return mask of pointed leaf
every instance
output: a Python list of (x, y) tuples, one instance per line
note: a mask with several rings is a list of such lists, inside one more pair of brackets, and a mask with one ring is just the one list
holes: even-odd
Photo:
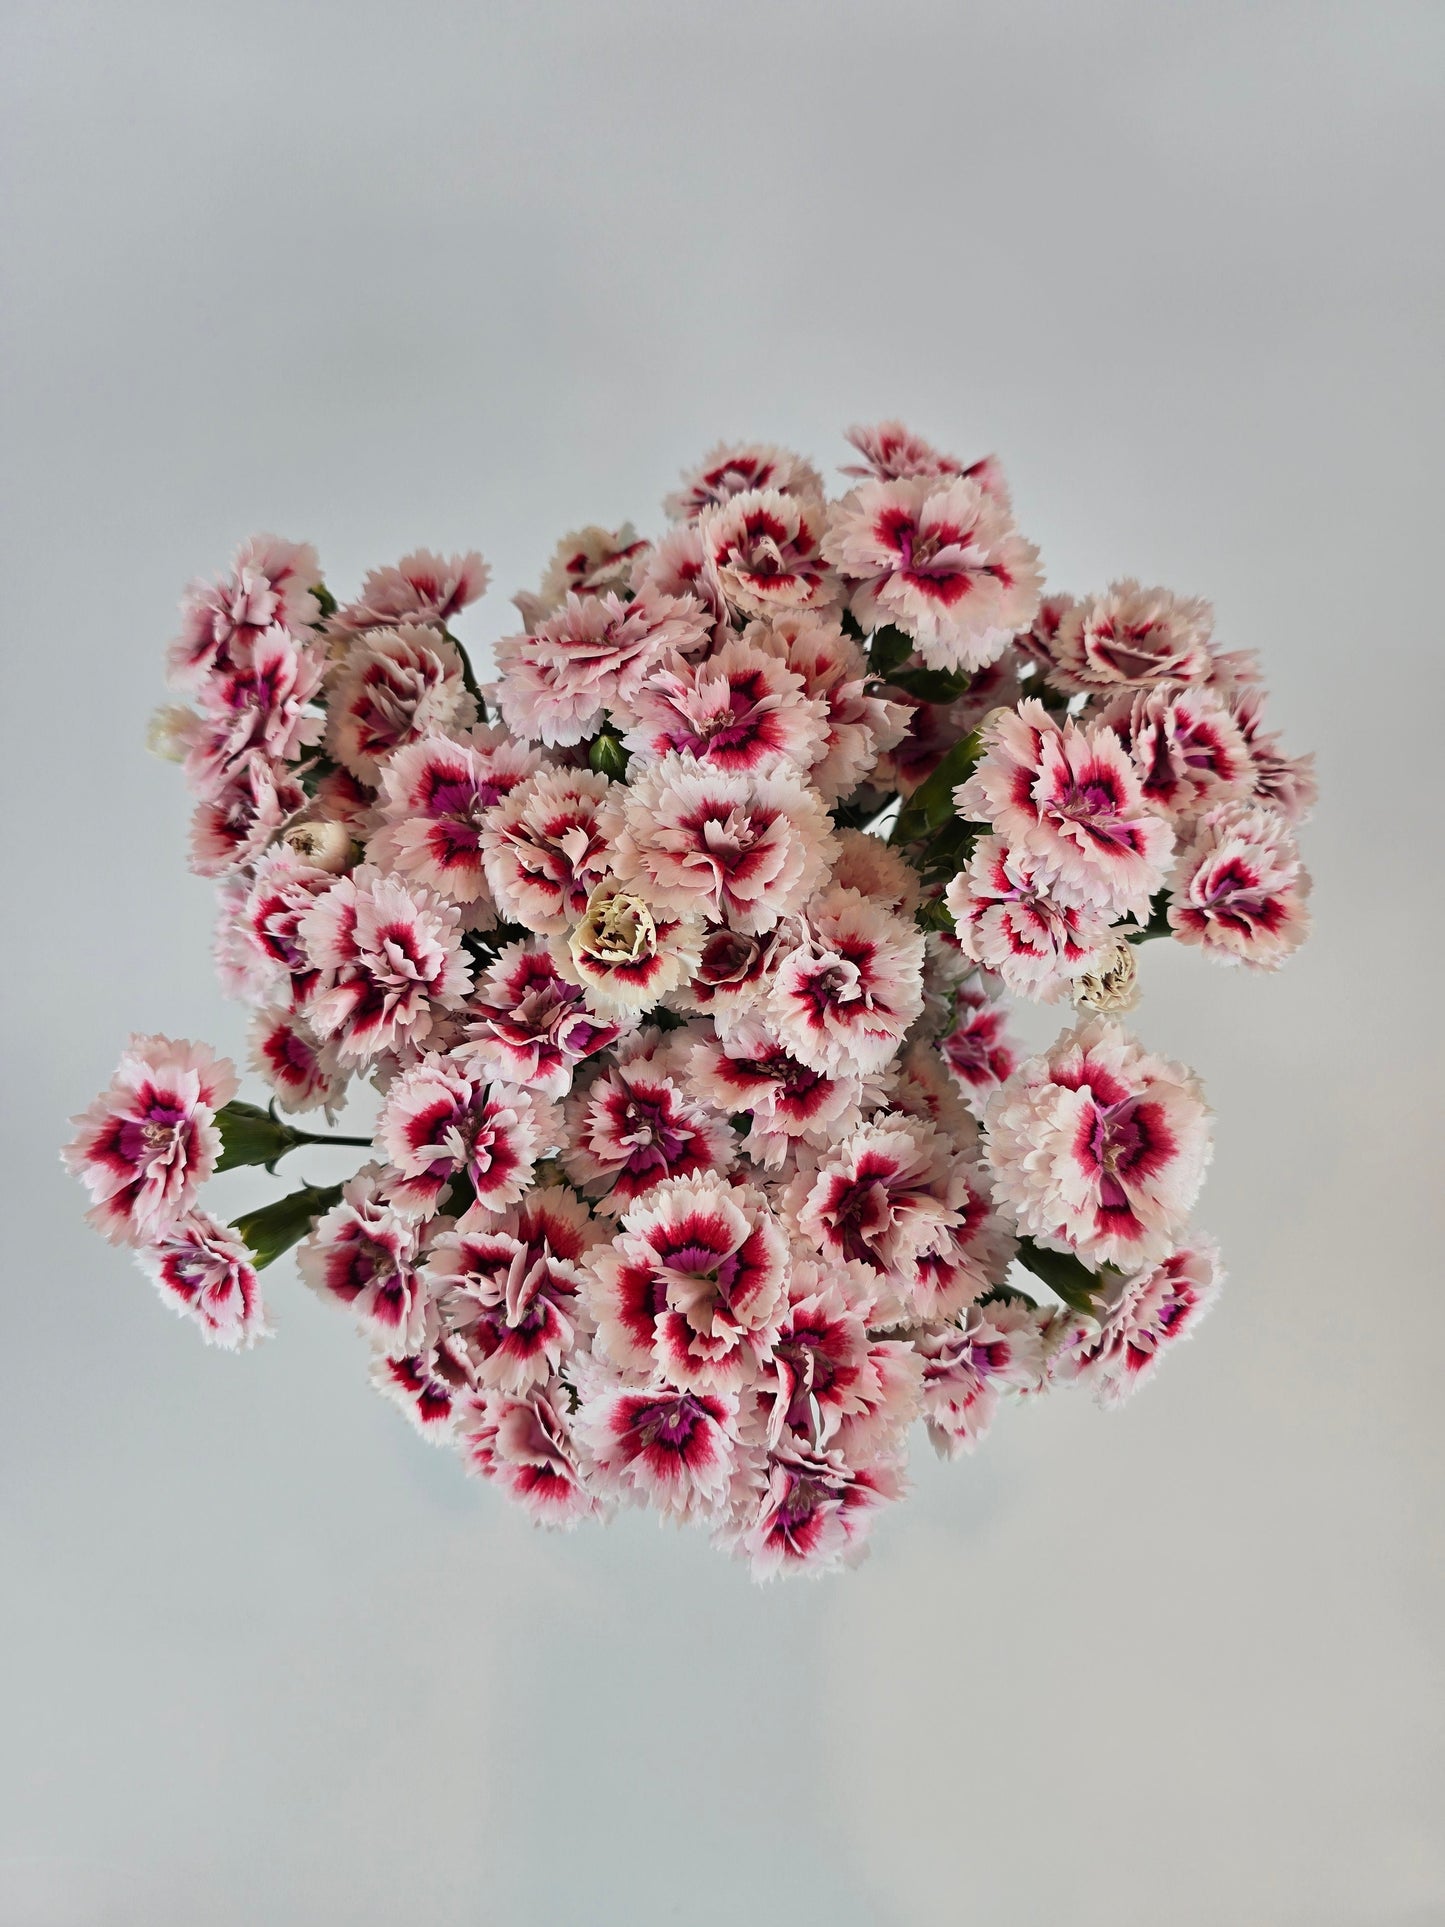
[(887, 625), (874, 632), (869, 651), (869, 670), (872, 675), (887, 680), (893, 671), (900, 669), (913, 653), (913, 640), (896, 626)]
[(289, 1195), (237, 1218), (232, 1224), (254, 1254), (256, 1269), (261, 1269), (270, 1264), (309, 1232), (317, 1218), (341, 1200), (342, 1186), (320, 1187), (308, 1185)]
[(1070, 1309), (1092, 1316), (1097, 1314), (1097, 1300), (1116, 1275), (1110, 1267), (1103, 1267), (1097, 1272), (1089, 1269), (1075, 1255), (1045, 1249), (1026, 1236), (1020, 1240), (1017, 1255), (1019, 1262), (1047, 1284)]
[(216, 1113), (216, 1122), (222, 1138), (222, 1150), (215, 1167), (218, 1172), (238, 1167), (260, 1165), (270, 1167), (283, 1155), (301, 1141), (298, 1135), (266, 1109), (244, 1102), (232, 1101)]
[(592, 741), (589, 751), (589, 764), (592, 770), (605, 775), (614, 781), (624, 778), (629, 760), (629, 754), (616, 734), (609, 730), (605, 730)]
[(896, 687), (926, 703), (936, 705), (954, 702), (967, 693), (971, 680), (967, 674), (958, 674), (926, 668), (896, 670), (887, 678), (891, 686)]
[(910, 842), (930, 835), (942, 828), (956, 813), (953, 797), (954, 790), (970, 776), (982, 752), (979, 733), (975, 731), (951, 748), (940, 764), (903, 805), (889, 841), (895, 845)]

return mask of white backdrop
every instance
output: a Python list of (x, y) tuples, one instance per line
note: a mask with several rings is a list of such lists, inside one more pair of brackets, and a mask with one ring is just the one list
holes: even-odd
[[(8, 1927), (303, 1923), (999, 1923), (1001, 1927), (1421, 1927), (1444, 1920), (1439, 1150), (1440, 758), (1440, 104), (1445, 17), (1434, 4), (949, 3), (313, 4), (8, 1), (0, 72), (6, 279), (4, 685), (7, 948), (0, 1920)], [(1120, 1417), (1065, 1396), (1007, 1413), (977, 1461), (918, 1473), (858, 1574), (761, 1592), (697, 1539), (631, 1516), (608, 1532), (546, 1539), (419, 1441), (366, 1386), (359, 1343), (281, 1267), (269, 1276), (280, 1336), (243, 1360), (204, 1351), (124, 1260), (88, 1233), (54, 1150), (134, 1026), (240, 1046), (243, 1026), (209, 979), (209, 887), (186, 874), (179, 775), (141, 748), (179, 588), (259, 526), (315, 540), (338, 587), (416, 544), (484, 548), (498, 581), (470, 633), (489, 641), (563, 529), (591, 519), (653, 524), (677, 470), (721, 435), (777, 438), (835, 464), (845, 422), (896, 413), (951, 448), (1000, 452), (1054, 585), (1086, 590), (1124, 572), (1213, 596), (1226, 643), (1262, 649), (1289, 745), (1321, 750), (1315, 943), (1278, 979), (1215, 971), (1173, 947), (1151, 946), (1140, 1031), (1203, 1072), (1220, 1124), (1201, 1220), (1224, 1240), (1234, 1277), (1216, 1317)], [(224, 1201), (242, 1209), (265, 1185), (236, 1173)]]

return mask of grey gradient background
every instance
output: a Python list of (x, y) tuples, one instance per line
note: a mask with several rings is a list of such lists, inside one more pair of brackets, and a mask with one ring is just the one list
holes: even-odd
[[(1445, 1920), (1441, 1734), (1440, 821), (1440, 115), (1445, 16), (1437, 4), (790, 4), (4, 4), (0, 68), (5, 294), (5, 1343), (0, 1352), (0, 1924), (304, 1923), (1000, 1922), (1001, 1927), (1420, 1927)], [(336, 586), (417, 544), (483, 547), (497, 579), (469, 634), (492, 639), (561, 531), (589, 518), (653, 525), (677, 470), (721, 435), (777, 438), (835, 464), (844, 423), (894, 413), (967, 455), (998, 449), (1055, 585), (1084, 589), (1124, 572), (1213, 596), (1224, 641), (1263, 650), (1287, 740), (1321, 751), (1315, 942), (1280, 978), (1244, 976), (1151, 946), (1140, 1031), (1201, 1069), (1220, 1121), (1202, 1213), (1234, 1269), (1219, 1313), (1122, 1416), (1065, 1396), (1005, 1414), (983, 1454), (951, 1470), (919, 1456), (915, 1496), (882, 1522), (868, 1566), (840, 1580), (759, 1591), (700, 1539), (629, 1516), (610, 1531), (548, 1539), (422, 1444), (366, 1385), (359, 1342), (281, 1266), (269, 1278), (280, 1336), (244, 1360), (207, 1352), (81, 1219), (54, 1149), (134, 1028), (242, 1042), (208, 970), (209, 887), (186, 874), (181, 782), (141, 748), (179, 588), (259, 526), (315, 539)], [(237, 1211), (265, 1188), (243, 1172), (216, 1184)]]

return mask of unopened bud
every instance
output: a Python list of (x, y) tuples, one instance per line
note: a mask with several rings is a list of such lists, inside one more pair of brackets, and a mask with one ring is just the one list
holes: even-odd
[(178, 763), (184, 760), (200, 726), (200, 718), (191, 710), (182, 705), (163, 705), (154, 711), (147, 725), (146, 745), (150, 753), (164, 760)]
[(339, 822), (317, 818), (293, 823), (282, 834), (281, 841), (295, 854), (308, 864), (334, 875), (339, 875), (350, 867), (353, 854), (352, 839), (347, 829)]

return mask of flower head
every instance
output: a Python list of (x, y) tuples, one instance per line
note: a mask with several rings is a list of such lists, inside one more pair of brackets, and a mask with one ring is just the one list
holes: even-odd
[(961, 1161), (943, 1134), (920, 1120), (882, 1116), (860, 1126), (835, 1146), (800, 1165), (787, 1193), (787, 1210), (800, 1235), (814, 1250), (831, 1258), (861, 1263), (897, 1285), (909, 1287), (918, 1279), (920, 1259), (929, 1252), (951, 1248), (951, 1233), (965, 1228), (965, 1213), (957, 1205), (971, 1197), (971, 1189), (961, 1195), (956, 1175)]
[(640, 762), (653, 761), (674, 750), (714, 769), (746, 774), (786, 760), (803, 769), (818, 760), (826, 743), (826, 714), (823, 703), (803, 695), (803, 681), (777, 655), (754, 647), (745, 637), (732, 636), (704, 662), (681, 659), (659, 666), (630, 700), (627, 719), (632, 725), (622, 741)]
[(368, 631), (355, 641), (337, 672), (329, 693), (326, 749), (332, 758), (365, 783), (377, 784), (384, 764), (395, 751), (433, 731), (467, 727), (476, 721), (475, 703), (465, 687), (462, 661), (456, 645), (432, 626), (404, 622), (398, 626)]
[(1153, 806), (1176, 817), (1193, 815), (1205, 807), (1246, 795), (1254, 782), (1254, 764), (1242, 731), (1221, 695), (1209, 686), (1162, 682), (1142, 691), (1123, 692), (1104, 708), (1101, 720), (1114, 729), (1128, 749), (1140, 776), (1143, 794)]
[(645, 898), (609, 879), (594, 887), (580, 921), (566, 937), (553, 937), (552, 953), (560, 973), (582, 989), (593, 1004), (625, 1020), (651, 1008), (688, 983), (699, 962), (703, 937), (696, 923), (657, 914)]
[(215, 877), (246, 869), (256, 863), (294, 812), (304, 809), (307, 799), (302, 786), (289, 772), (259, 752), (251, 752), (230, 768), (216, 788), (198, 804), (192, 819), (189, 843), (191, 869), (200, 876)]
[(946, 670), (979, 668), (1000, 656), (1014, 633), (1029, 626), (1038, 607), (1040, 578), (1037, 550), (1015, 531), (1006, 503), (974, 480), (925, 476), (891, 481), (865, 481), (834, 509), (823, 545), (824, 555), (854, 587), (850, 606), (866, 629), (893, 623), (913, 638), (928, 666)]
[(460, 737), (433, 731), (394, 752), (383, 769), (378, 809), (382, 825), (368, 841), (368, 860), (427, 886), (452, 902), (491, 909), (482, 863), (483, 830), (492, 809), (537, 771), (542, 757), (538, 750), (512, 741), (499, 731), (479, 727)]
[(515, 1208), (500, 1218), (475, 1206), (450, 1230), (438, 1234), (427, 1257), (426, 1276), (445, 1329), (454, 1337), (478, 1385), (519, 1394), (548, 1382), (571, 1356), (580, 1334), (591, 1330), (580, 1295), (585, 1278), (578, 1263), (553, 1251), (544, 1237), (530, 1237)]
[(703, 511), (700, 524), (706, 558), (729, 608), (745, 616), (832, 604), (836, 599), (836, 585), (821, 554), (822, 506), (820, 498), (785, 494), (775, 488), (759, 488), (732, 495), (722, 505)]
[(390, 1187), (395, 1209), (424, 1217), (432, 1214), (455, 1179), (465, 1177), (480, 1205), (491, 1210), (516, 1202), (529, 1186), (537, 1159), (558, 1140), (559, 1122), (553, 1106), (540, 1094), (511, 1085), (489, 1085), (483, 1076), (470, 1075), (456, 1058), (425, 1057), (401, 1072), (389, 1087), (378, 1127), (378, 1140), (400, 1177)]
[(1109, 939), (1090, 966), (1074, 981), (1073, 994), (1075, 1007), (1104, 1015), (1122, 1015), (1135, 1008), (1139, 997), (1137, 948), (1125, 938), (1111, 932)]
[(795, 1139), (823, 1145), (841, 1129), (857, 1122), (862, 1078), (843, 1069), (830, 1076), (799, 1061), (764, 1020), (753, 1014), (742, 1014), (721, 1035), (703, 1036), (688, 1048), (683, 1074), (690, 1093), (724, 1116), (745, 1115), (751, 1123), (740, 1149), (759, 1162), (772, 1167), (782, 1165)]
[(1095, 1018), (1062, 1035), (1047, 1052), (1031, 1059), (988, 1101), (987, 1155), (999, 1199), (1013, 1209), (1022, 1228), (1045, 1244), (1075, 1251), (1090, 1265), (1139, 1265), (1161, 1254), (1183, 1226), (1200, 1188), (1211, 1148), (1207, 1112), (1192, 1072), (1145, 1051), (1109, 1018)]
[(750, 624), (742, 635), (753, 646), (779, 653), (789, 669), (801, 679), (805, 698), (823, 705), (823, 738), (821, 755), (809, 766), (809, 780), (830, 803), (851, 793), (873, 768), (880, 754), (897, 744), (907, 727), (909, 712), (902, 704), (879, 695), (867, 679), (867, 665), (861, 649), (834, 620), (806, 611), (773, 612), (766, 622)]
[(837, 834), (838, 856), (833, 866), (830, 881), (832, 887), (848, 889), (875, 903), (909, 918), (918, 907), (921, 897), (918, 872), (899, 851), (883, 841), (881, 836), (854, 829), (845, 829)]
[(289, 1112), (304, 1112), (323, 1107), (329, 1116), (340, 1104), (349, 1076), (334, 1045), (322, 1043), (301, 1017), (285, 1009), (266, 1005), (255, 1012), (250, 1025), (250, 1066), (270, 1088), (279, 1107)]
[(1172, 933), (1185, 943), (1197, 944), (1221, 960), (1266, 968), (1277, 968), (1304, 940), (1310, 928), (1306, 903), (1311, 881), (1301, 862), (1294, 833), (1281, 815), (1247, 802), (1221, 804), (1201, 817), (1180, 850), (1172, 878), (1168, 916)]
[(481, 833), (481, 861), (496, 903), (506, 917), (539, 934), (560, 933), (583, 916), (592, 892), (608, 872), (607, 832), (598, 819), (611, 787), (607, 777), (592, 771), (543, 767), (510, 793), (486, 816)]
[(628, 1209), (614, 1243), (590, 1253), (588, 1295), (603, 1350), (623, 1370), (659, 1373), (669, 1384), (682, 1389), (729, 1391), (751, 1378), (768, 1350), (781, 1306), (787, 1256), (787, 1241), (760, 1191), (710, 1175), (660, 1181)]
[(591, 1010), (583, 990), (562, 975), (551, 951), (540, 942), (508, 944), (478, 981), (465, 1042), (454, 1053), (468, 1068), (499, 1082), (518, 1085), (556, 1099), (567, 1095), (576, 1066), (614, 1044), (621, 1027)]
[(813, 466), (797, 455), (769, 444), (717, 444), (695, 469), (684, 471), (681, 488), (666, 498), (664, 508), (674, 521), (690, 522), (744, 494), (769, 490), (821, 501), (824, 493), (822, 478)]
[(579, 1450), (567, 1412), (566, 1389), (548, 1384), (520, 1396), (502, 1392), (487, 1392), (462, 1404), (458, 1419), (459, 1442), (469, 1469), (499, 1485), (526, 1509), (536, 1523), (568, 1529), (602, 1509), (584, 1481)]
[(833, 847), (823, 802), (800, 775), (784, 765), (743, 775), (717, 771), (688, 756), (668, 754), (610, 797), (600, 822), (616, 877), (664, 911), (678, 917), (724, 921), (738, 931), (756, 936), (773, 928), (780, 918), (801, 908), (831, 863)]
[(173, 1309), (196, 1323), (205, 1342), (229, 1350), (244, 1350), (271, 1333), (251, 1254), (241, 1237), (206, 1213), (193, 1208), (135, 1253), (138, 1262)]
[(842, 472), (851, 476), (884, 481), (922, 477), (955, 477), (968, 472), (957, 458), (942, 453), (895, 419), (868, 426), (854, 425), (845, 432), (845, 439), (864, 457), (861, 464), (843, 465)]
[(1003, 1392), (1038, 1389), (1045, 1371), (1041, 1314), (1023, 1299), (1004, 1294), (969, 1306), (958, 1322), (922, 1329), (915, 1340), (922, 1361), (923, 1403), (930, 1438), (939, 1456), (951, 1460), (976, 1447), (991, 1425)]
[(665, 1179), (729, 1171), (735, 1158), (732, 1128), (686, 1095), (675, 1052), (652, 1030), (638, 1033), (619, 1046), (614, 1060), (567, 1100), (563, 1161), (570, 1177), (610, 1215), (619, 1215)]
[(945, 1063), (966, 1097), (976, 1100), (1013, 1075), (1019, 1059), (1012, 1040), (1008, 1035), (1006, 1007), (971, 984), (956, 993), (955, 1025), (941, 1040), (940, 1049)]
[(1036, 872), (1048, 877), (1053, 894), (1118, 915), (1147, 916), (1150, 897), (1163, 885), (1174, 843), (1172, 826), (1145, 798), (1138, 773), (1114, 730), (1102, 725), (1058, 724), (1037, 700), (1029, 699), (1015, 711), (999, 710), (984, 733), (984, 755), (971, 777), (954, 794), (960, 815), (987, 819), (1011, 847), (1033, 858)]
[(1284, 752), (1277, 736), (1262, 727), (1264, 692), (1258, 684), (1247, 684), (1231, 691), (1232, 713), (1242, 732), (1253, 767), (1252, 796), (1261, 803), (1278, 811), (1295, 828), (1309, 818), (1318, 797), (1313, 755), (1291, 756)]
[(887, 1459), (852, 1465), (842, 1450), (823, 1450), (787, 1443), (769, 1455), (752, 1491), (733, 1502), (738, 1550), (750, 1560), (753, 1577), (761, 1582), (790, 1571), (817, 1575), (862, 1558), (876, 1509), (901, 1495), (903, 1483), (897, 1466)]
[(1092, 967), (1109, 940), (1108, 912), (1087, 904), (1080, 906), (1054, 892), (1051, 870), (1025, 850), (1015, 850), (999, 835), (980, 837), (964, 870), (951, 881), (945, 897), (962, 947), (969, 956), (997, 974), (1015, 994), (1055, 1002), (1070, 982)]
[(737, 1400), (735, 1394), (716, 1390), (680, 1389), (659, 1379), (638, 1385), (594, 1369), (586, 1378), (575, 1426), (591, 1453), (592, 1466), (602, 1487), (619, 1498), (651, 1506), (665, 1516), (688, 1519), (715, 1514), (728, 1497), (736, 1447)]
[(830, 887), (808, 906), (800, 943), (780, 957), (766, 1007), (784, 1045), (804, 1064), (828, 1074), (850, 1069), (867, 1073), (882, 1069), (923, 1007), (924, 934), (897, 915), (848, 888)]
[(1210, 1239), (1197, 1237), (1167, 1252), (1153, 1264), (1131, 1276), (1116, 1280), (1097, 1302), (1098, 1320), (1054, 1363), (1054, 1376), (1088, 1385), (1102, 1405), (1119, 1405), (1155, 1370), (1166, 1347), (1189, 1334), (1212, 1306), (1224, 1281), (1217, 1248)]
[(1113, 691), (1123, 687), (1148, 687), (1166, 681), (1197, 683), (1208, 679), (1212, 669), (1210, 605), (1200, 599), (1180, 597), (1163, 588), (1145, 588), (1128, 578), (1114, 583), (1102, 594), (1080, 602), (1070, 598), (1054, 598), (1031, 642), (1057, 686), (1073, 691)]
[(227, 666), (214, 672), (201, 691), (202, 718), (189, 731), (184, 773), (192, 789), (204, 798), (214, 795), (253, 752), (274, 762), (295, 761), (304, 749), (319, 742), (324, 725), (315, 703), (325, 671), (319, 646), (299, 643), (284, 627), (277, 625), (233, 641)]
[(256, 865), (240, 909), (238, 926), (256, 958), (271, 995), (283, 997), (293, 1010), (299, 1010), (319, 981), (320, 969), (312, 959), (300, 929), (304, 917), (334, 886), (337, 878), (282, 846), (274, 846)]
[(403, 1040), (421, 1044), (434, 1029), (440, 1011), (459, 1007), (471, 985), (471, 970), (460, 947), (458, 911), (422, 887), (366, 866), (331, 884), (300, 917), (296, 928), (308, 962), (318, 974), (305, 1006), (308, 1021), (321, 1038), (334, 1039), (343, 1059), (367, 1059)]
[(558, 611), (568, 593), (584, 597), (622, 591), (647, 553), (650, 544), (638, 538), (633, 525), (626, 523), (614, 531), (593, 524), (563, 535), (553, 553), (536, 595), (520, 594), (513, 599), (528, 624)]
[(722, 1024), (741, 1012), (759, 1007), (769, 992), (773, 973), (784, 947), (777, 928), (758, 938), (723, 924), (709, 924), (701, 931), (699, 952), (690, 976), (672, 1000), (682, 1007), (710, 1013)]
[(82, 1181), (94, 1202), (88, 1220), (112, 1242), (140, 1245), (155, 1243), (188, 1211), (198, 1187), (212, 1175), (222, 1144), (214, 1117), (238, 1090), (234, 1066), (204, 1044), (134, 1033), (108, 1086), (85, 1111), (70, 1120), (78, 1129), (61, 1154), (68, 1169)]
[(393, 1205), (388, 1177), (380, 1165), (367, 1165), (343, 1187), (342, 1200), (318, 1219), (311, 1233), (296, 1250), (302, 1278), (317, 1294), (348, 1307), (376, 1344), (390, 1356), (406, 1356), (425, 1347), (431, 1302), (419, 1270), (418, 1227)]
[(491, 575), (487, 563), (474, 551), (448, 558), (420, 549), (403, 558), (397, 565), (371, 571), (366, 577), (360, 597), (331, 615), (326, 624), (328, 635), (343, 639), (364, 631), (408, 624), (444, 629), (452, 618), (484, 593)]
[(501, 680), (494, 688), (506, 722), (518, 735), (567, 746), (596, 731), (608, 709), (628, 708), (667, 658), (693, 653), (711, 640), (712, 618), (698, 600), (644, 593), (627, 602), (615, 593), (583, 596), (569, 593), (561, 610), (527, 634), (503, 639), (495, 647)]
[(192, 584), (182, 604), (182, 632), (167, 652), (170, 680), (185, 687), (201, 687), (214, 673), (227, 669), (244, 645), (276, 624), (298, 635), (320, 621), (320, 605), (313, 591), (322, 578), (318, 556), (312, 545), (294, 543), (264, 533), (252, 538), (237, 551), (231, 575), (211, 584)]
[(468, 1374), (458, 1361), (455, 1347), (444, 1339), (424, 1351), (394, 1356), (381, 1349), (374, 1355), (371, 1373), (372, 1383), (407, 1416), (421, 1436), (436, 1443), (449, 1439), (461, 1394), (469, 1388)]
[(751, 1392), (769, 1448), (775, 1449), (785, 1440), (807, 1446), (841, 1446), (851, 1455), (897, 1448), (919, 1408), (920, 1373), (914, 1347), (905, 1339), (878, 1339), (868, 1331), (876, 1306), (873, 1275), (864, 1266), (839, 1262), (820, 1263), (797, 1255), (789, 1271), (788, 1301), (764, 1369)]

